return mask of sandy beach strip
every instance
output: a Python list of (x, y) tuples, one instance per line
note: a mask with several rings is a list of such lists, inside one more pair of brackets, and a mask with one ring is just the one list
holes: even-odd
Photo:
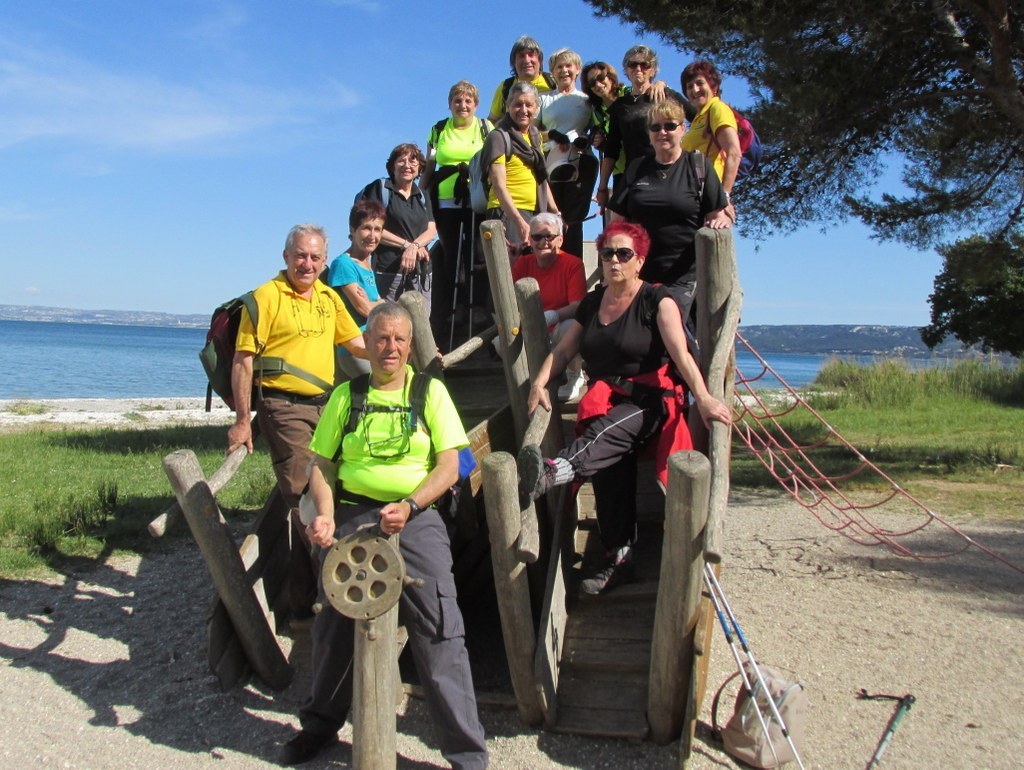
[(205, 412), (205, 397), (154, 397), (113, 399), (95, 398), (51, 399), (14, 399), (0, 400), (0, 431), (24, 428), (53, 426), (60, 427), (164, 427), (174, 425), (230, 424), (234, 415), (219, 398), (215, 398), (210, 412)]

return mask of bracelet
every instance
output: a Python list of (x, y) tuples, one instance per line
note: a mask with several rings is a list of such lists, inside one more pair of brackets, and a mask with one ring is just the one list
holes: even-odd
[(410, 509), (410, 519), (421, 513), (422, 513), (423, 509), (415, 500), (409, 497), (402, 500), (409, 505)]

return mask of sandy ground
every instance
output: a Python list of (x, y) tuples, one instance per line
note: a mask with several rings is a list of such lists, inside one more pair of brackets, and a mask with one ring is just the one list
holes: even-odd
[[(856, 545), (828, 530), (783, 495), (734, 493), (728, 516), (723, 586), (760, 662), (792, 671), (807, 686), (810, 702), (803, 756), (807, 768), (864, 768), (895, 707), (891, 701), (858, 701), (857, 691), (915, 695), (918, 700), (897, 731), (881, 765), (890, 768), (1020, 768), (1024, 751), (1024, 691), (1019, 678), (1024, 666), (1024, 576), (975, 551), (945, 560), (913, 561)], [(195, 544), (184, 538), (162, 543), (142, 557), (111, 556), (99, 566), (44, 578), (0, 583), (0, 767), (128, 768), (269, 767), (297, 723), (295, 712), (304, 695), (303, 676), (291, 689), (276, 694), (256, 684), (222, 693), (206, 670), (204, 621), (213, 589)], [(678, 768), (678, 746), (554, 735), (523, 726), (514, 710), (486, 707), (481, 711), (495, 768)], [(399, 768), (444, 767), (422, 702), (408, 698), (398, 715)], [(702, 724), (689, 768), (715, 768), (739, 766), (706, 738), (711, 693), (735, 668), (727, 646), (716, 631)], [(959, 522), (971, 535), (1024, 565), (1024, 527), (978, 519)], [(341, 744), (308, 766), (315, 768), (349, 767), (351, 726), (345, 727)], [(948, 538), (931, 526), (914, 543), (922, 549), (942, 545)], [(86, 415), (103, 415), (88, 402), (76, 402)], [(300, 665), (307, 651), (298, 643), (290, 652)]]

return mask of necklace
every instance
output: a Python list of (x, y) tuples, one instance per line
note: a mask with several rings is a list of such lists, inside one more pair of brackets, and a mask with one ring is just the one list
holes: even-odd
[[(294, 319), (299, 336), (304, 338), (319, 337), (323, 335), (326, 329), (327, 310), (322, 304), (320, 296), (315, 292), (308, 302), (308, 309), (304, 309), (295, 295), (290, 295)], [(306, 320), (311, 321), (307, 327)]]

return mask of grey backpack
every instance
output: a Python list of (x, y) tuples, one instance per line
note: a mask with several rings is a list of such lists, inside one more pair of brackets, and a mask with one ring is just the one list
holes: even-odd
[[(724, 728), (719, 729), (717, 715), (720, 696), (728, 683), (740, 675), (738, 671), (725, 682), (716, 694), (712, 706), (713, 731), (721, 737), (725, 751), (733, 757), (755, 768), (775, 768), (795, 758), (777, 722), (772, 716), (765, 694), (749, 664), (744, 664), (748, 679), (753, 682), (755, 697), (768, 726), (767, 738), (756, 713), (754, 702), (746, 688), (742, 688), (736, 700), (734, 712)], [(769, 693), (774, 700), (795, 746), (800, 752), (806, 721), (807, 697), (803, 683), (792, 681), (780, 671), (759, 665)]]

